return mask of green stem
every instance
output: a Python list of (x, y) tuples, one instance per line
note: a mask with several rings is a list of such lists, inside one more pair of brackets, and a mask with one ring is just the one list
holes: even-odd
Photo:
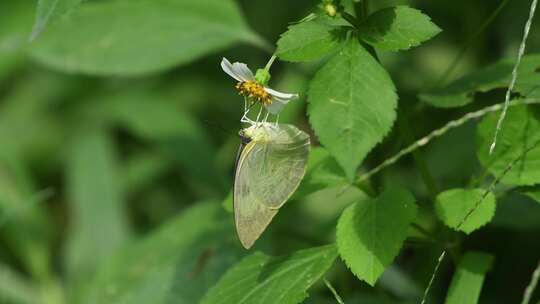
[(341, 17), (348, 22), (355, 28), (357, 28), (359, 23), (357, 18), (346, 12), (341, 12)]
[(538, 264), (538, 265), (533, 272), (530, 282), (526, 288), (524, 294), (521, 304), (529, 304), (530, 301), (540, 278), (540, 260)]
[[(432, 131), (427, 135), (401, 150), (393, 156), (387, 159), (377, 166), (359, 176), (355, 183), (358, 184), (378, 173), (385, 168), (394, 164), (404, 156), (407, 155), (428, 144), (434, 139), (442, 136), (449, 131), (462, 125), (471, 120), (479, 118), (489, 113), (499, 111), (503, 108), (503, 104), (497, 104), (469, 113), (458, 119), (450, 121), (440, 128)], [(540, 103), (540, 99), (522, 99), (510, 103), (509, 106), (514, 106)]]
[(274, 53), (269, 60), (265, 66), (264, 70), (267, 72), (269, 72), (270, 69), (274, 62), (277, 58), (277, 57)]
[(366, 19), (369, 15), (369, 1), (367, 0), (363, 0), (362, 3), (362, 20)]
[(331, 284), (325, 277), (323, 280), (328, 289), (331, 291), (334, 296), (335, 300), (336, 298), (337, 303), (341, 304), (345, 304), (344, 302), (335, 289)]
[(354, 3), (354, 7), (355, 13), (359, 20), (362, 21), (366, 18), (367, 18), (369, 10), (369, 5), (368, 0), (361, 0), (363, 1), (356, 2)]

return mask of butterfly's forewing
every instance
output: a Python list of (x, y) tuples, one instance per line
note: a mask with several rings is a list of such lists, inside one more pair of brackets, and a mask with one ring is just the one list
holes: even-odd
[(262, 201), (266, 206), (272, 209), (280, 208), (292, 195), (299, 185), (305, 173), (310, 144), (309, 136), (304, 132), (291, 125), (281, 125), (277, 133), (275, 138), (267, 143), (265, 154), (261, 155), (264, 160), (259, 166), (258, 170), (259, 174), (256, 175), (257, 182), (253, 185), (254, 192), (264, 199)]
[(249, 248), (266, 228), (280, 207), (287, 201), (297, 188), (305, 173), (310, 144), (308, 135), (291, 125), (280, 125), (277, 130), (267, 133), (271, 135), (265, 141), (251, 141), (242, 151), (237, 166), (237, 171), (235, 176), (234, 197), (235, 222), (239, 237), (244, 247)]

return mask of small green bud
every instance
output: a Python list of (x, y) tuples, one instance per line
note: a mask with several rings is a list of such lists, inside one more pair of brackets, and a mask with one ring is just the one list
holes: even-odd
[(255, 77), (256, 81), (260, 84), (266, 87), (271, 77), (270, 73), (267, 70), (263, 69), (258, 69), (256, 72)]
[(324, 5), (324, 10), (327, 15), (331, 17), (335, 17), (337, 14), (338, 10), (336, 6), (335, 5), (331, 3), (328, 3)]

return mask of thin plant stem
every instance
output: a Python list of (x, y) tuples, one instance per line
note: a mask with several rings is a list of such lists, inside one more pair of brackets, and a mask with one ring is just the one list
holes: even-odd
[(465, 54), (468, 50), (478, 39), (483, 33), (492, 23), (507, 4), (510, 0), (502, 0), (499, 5), (488, 17), (475, 32), (471, 36), (468, 40), (466, 44), (461, 48), (455, 58), (443, 73), (433, 86), (437, 87), (444, 84), (450, 77), (450, 76), (454, 71), (458, 64), (462, 59)]
[(423, 295), (422, 299), (421, 304), (425, 304), (428, 295), (435, 278), (439, 268), (446, 255), (446, 250), (443, 250), (437, 261), (437, 263), (435, 267), (427, 287), (426, 288)]
[(511, 80), (506, 92), (505, 97), (505, 101), (503, 111), (502, 111), (496, 126), (495, 133), (489, 151), (489, 155), (493, 152), (496, 146), (497, 140), (498, 135), (502, 127), (502, 124), (505, 118), (510, 100), (511, 93), (515, 85), (517, 78), (517, 74), (521, 60), (525, 52), (526, 43), (527, 39), (535, 12), (537, 4), (537, 0), (532, 0), (531, 7), (530, 6), (529, 16), (524, 28), (523, 35), (520, 45), (516, 61), (513, 68)]
[(362, 3), (362, 19), (366, 19), (369, 15), (369, 0), (363, 0)]
[[(356, 184), (360, 183), (378, 173), (387, 167), (395, 163), (403, 157), (426, 145), (434, 139), (443, 135), (449, 131), (466, 123), (471, 120), (479, 118), (489, 113), (499, 111), (505, 106), (501, 103), (486, 107), (477, 111), (468, 113), (458, 119), (449, 122), (442, 127), (433, 131), (427, 135), (401, 150), (393, 156), (387, 159), (377, 166), (363, 174), (357, 179)], [(540, 103), (540, 99), (521, 99), (510, 102), (508, 106), (514, 106)]]
[(333, 295), (337, 302), (337, 303), (341, 304), (345, 304), (344, 302), (335, 289), (331, 284), (325, 277), (323, 280), (328, 289), (332, 292)]
[(264, 70), (268, 72), (269, 72), (270, 69), (274, 62), (277, 58), (277, 57), (274, 53), (269, 60), (265, 66)]
[(524, 292), (523, 300), (522, 300), (521, 304), (529, 304), (530, 301), (540, 278), (540, 260), (538, 264), (532, 275), (530, 283), (529, 283)]
[(345, 20), (355, 28), (359, 27), (358, 26), (358, 22), (357, 18), (346, 12), (342, 12), (341, 15), (341, 17)]

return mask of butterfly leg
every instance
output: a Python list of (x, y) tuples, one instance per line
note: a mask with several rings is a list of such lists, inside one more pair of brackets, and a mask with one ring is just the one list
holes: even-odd
[(261, 107), (258, 114), (256, 119), (256, 123), (259, 123), (259, 120), (263, 110), (263, 106), (261, 106)]

